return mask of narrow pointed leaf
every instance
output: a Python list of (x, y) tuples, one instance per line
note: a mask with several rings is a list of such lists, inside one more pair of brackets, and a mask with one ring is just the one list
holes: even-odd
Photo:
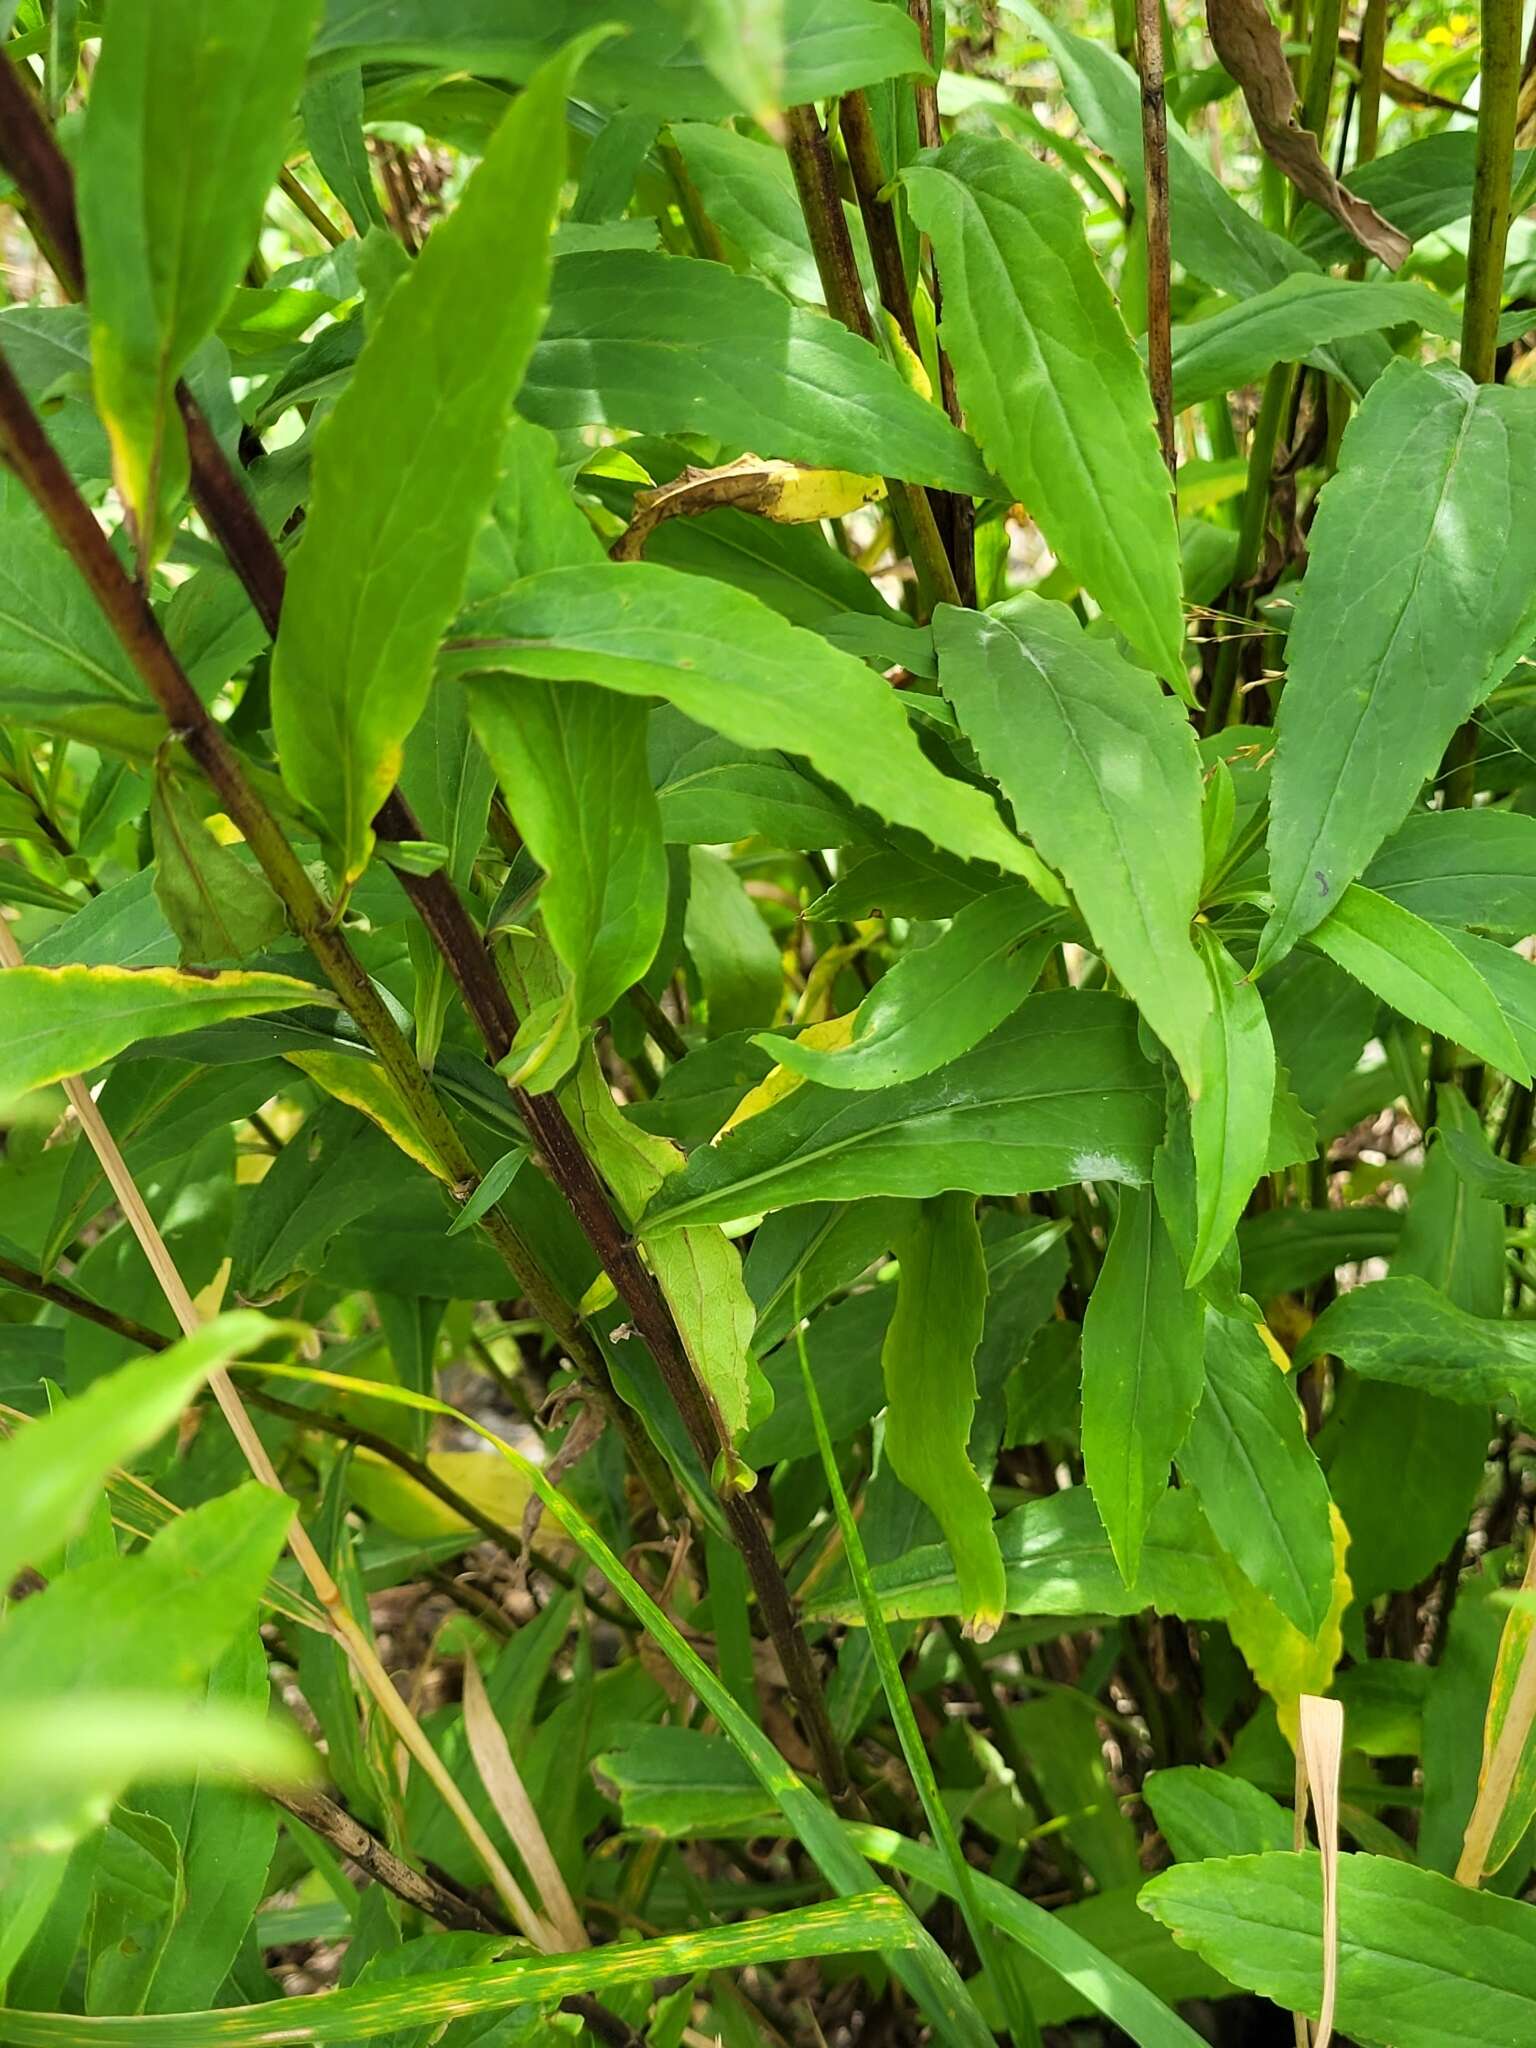
[(903, 954), (860, 1006), (849, 1045), (830, 1052), (780, 1037), (762, 1036), (756, 1041), (792, 1071), (835, 1090), (870, 1090), (915, 1079), (964, 1054), (1013, 1013), (1032, 990), (1044, 961), (1058, 940), (1061, 919), (1024, 884), (991, 892), (959, 911), (950, 926), (932, 945)]
[(1411, 1019), (1467, 1047), (1496, 1068), (1525, 1083), (1529, 1078), (1528, 1066), (1494, 993), (1471, 960), (1447, 935), (1399, 905), (1357, 884), (1351, 884), (1328, 917), (1311, 931), (1311, 942), (1361, 983)]
[(717, 264), (645, 251), (601, 251), (563, 256), (556, 268), (550, 318), (528, 368), (519, 408), (543, 426), (558, 430), (605, 425), (660, 435), (703, 433), (758, 455), (863, 475), (880, 474), (981, 495), (996, 488), (975, 444), (909, 384), (875, 347), (831, 318), (791, 305), (770, 285)]
[(959, 136), (902, 174), (913, 218), (930, 235), (945, 285), (941, 338), (953, 361), (959, 394), (986, 458), (1039, 523), (1051, 546), (1148, 662), (1185, 690), (1178, 537), (1145, 374), (1123, 320), (1086, 242), (1080, 201), (1069, 182), (1022, 147), (982, 136)]
[(1135, 1582), (1153, 1510), (1168, 1489), (1170, 1465), (1186, 1439), (1205, 1384), (1201, 1297), (1185, 1288), (1177, 1256), (1150, 1190), (1126, 1190), (1083, 1326), (1083, 1453), (1086, 1478), (1127, 1586)]
[(392, 294), (318, 440), (312, 499), (288, 584), (271, 679), (274, 724), (287, 785), (320, 825), (347, 880), (360, 874), (372, 850), (371, 818), (399, 775), (404, 742), (426, 701), (435, 646), (461, 597), (473, 545), (495, 491), (502, 433), (546, 308), (550, 228), (565, 173), (566, 91), (588, 45), (570, 46), (510, 107), (456, 207), (434, 232), (409, 275)]
[(1196, 929), (1196, 941), (1211, 984), (1212, 1012), (1206, 1026), (1201, 1058), (1202, 1091), (1189, 1107), (1196, 1180), (1196, 1242), (1186, 1280), (1195, 1285), (1219, 1258), (1268, 1162), (1275, 1091), (1275, 1052), (1267, 1015), (1258, 991), (1207, 925)]
[(644, 1220), (651, 1232), (703, 1221), (723, 1222), (798, 1203), (885, 1194), (923, 1197), (978, 1186), (992, 1193), (1020, 1193), (1089, 1178), (1146, 1182), (1163, 1123), (1162, 1093), (1154, 1071), (1137, 1047), (1134, 1011), (1118, 998), (1064, 991), (1036, 995), (975, 1050), (923, 1079), (863, 1094), (836, 1093), (808, 1082), (710, 1147), (701, 1147), (664, 1187)]
[(859, 661), (785, 621), (749, 595), (657, 565), (605, 563), (548, 570), (462, 615), (441, 662), (445, 677), (518, 674), (569, 684), (595, 684), (630, 695), (666, 697), (687, 715), (741, 744), (800, 752), (851, 796), (955, 852), (1022, 872), (1030, 861), (982, 793), (941, 775), (924, 757), (893, 692)]
[(1182, 1477), (1195, 1487), (1216, 1535), (1245, 1573), (1304, 1635), (1315, 1636), (1325, 1624), (1332, 1595), (1333, 1563), (1328, 1486), (1309, 1444), (1295, 1392), (1252, 1325), (1208, 1309), (1205, 1322), (1205, 1390), (1177, 1462)]
[(1199, 1092), (1204, 1029), (1213, 1006), (1210, 985), (1189, 938), (1203, 872), (1200, 766), (1193, 734), (1177, 703), (1103, 641), (1087, 635), (1067, 607), (1026, 594), (984, 615), (942, 606), (934, 621), (942, 688), (987, 770), (997, 778), (1021, 829), (1068, 882), (1109, 965), (1172, 1053), (1193, 1095)]
[(80, 231), (89, 283), (92, 364), (98, 408), (109, 433), (118, 484), (147, 548), (163, 510), (179, 498), (187, 476), (186, 442), (173, 394), (176, 380), (223, 313), (250, 263), (266, 197), (278, 171), (320, 0), (242, 0), (213, 35), (203, 0), (129, 0), (115, 5), (92, 80), (78, 166)]
[(278, 974), (238, 971), (201, 975), (168, 968), (62, 967), (21, 966), (0, 972), (0, 1039), (6, 1046), (6, 1082), (16, 1093), (89, 1070), (139, 1040), (180, 1034), (228, 1020), (334, 1000), (309, 983)]
[(1263, 960), (1276, 958), (1328, 916), (1434, 772), (1452, 736), (1528, 645), (1536, 628), (1536, 392), (1473, 384), (1449, 365), (1423, 366), (1399, 360), (1377, 382), (1345, 431), (1337, 473), (1322, 492), (1287, 644), (1288, 673), (1277, 719), (1269, 846), (1275, 905), (1262, 945)]
[(985, 1641), (995, 1632), (1004, 1612), (1006, 1590), (988, 1493), (966, 1450), (977, 1404), (973, 1358), (982, 1333), (988, 1278), (972, 1196), (954, 1193), (925, 1202), (896, 1240), (900, 1269), (896, 1307), (884, 1339), (881, 1356), (887, 1406), (885, 1449), (897, 1477), (924, 1502), (938, 1521), (955, 1562), (959, 1588), (959, 1610), (969, 1631)]
[(513, 816), (532, 855), (547, 872), (538, 900), (546, 933), (574, 982), (578, 1024), (602, 1017), (649, 966), (662, 935), (667, 905), (667, 869), (658, 804), (645, 769), (646, 714), (643, 704), (604, 693), (522, 678), (477, 684), (469, 691), (471, 720), (501, 783)]

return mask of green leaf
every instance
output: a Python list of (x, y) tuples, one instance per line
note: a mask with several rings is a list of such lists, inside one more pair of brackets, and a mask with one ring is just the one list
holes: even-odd
[(1186, 1278), (1191, 1287), (1208, 1273), (1229, 1241), (1256, 1183), (1267, 1169), (1275, 1095), (1275, 1050), (1263, 1001), (1251, 977), (1247, 977), (1209, 926), (1196, 926), (1195, 939), (1210, 981), (1213, 1002), (1201, 1052), (1202, 1093), (1190, 1105), (1190, 1131), (1195, 1163), (1197, 1240)]
[[(782, 150), (725, 128), (678, 121), (670, 131), (710, 218), (742, 251), (753, 269), (800, 303), (821, 307), (825, 298), (788, 158)], [(843, 211), (867, 293), (874, 295), (874, 281), (858, 209), (844, 201)]]
[(777, 1009), (782, 979), (779, 946), (729, 861), (703, 847), (692, 846), (688, 858), (689, 895), (684, 922), (684, 942), (700, 981), (707, 1014), (708, 1035), (712, 1039), (769, 1022)]
[(549, 231), (565, 174), (565, 95), (590, 44), (572, 43), (510, 107), (457, 205), (431, 237), (408, 278), (393, 291), (342, 394), (316, 437), (313, 494), (289, 579), (272, 671), (272, 714), (286, 782), (322, 828), (346, 880), (360, 875), (372, 850), (371, 818), (399, 775), (404, 740), (426, 704), (436, 644), (462, 595), (474, 541), (495, 492), (501, 436), (542, 320), (549, 273)]
[[(250, 1787), (225, 1785), (216, 1762), (206, 1763), (197, 1745), (193, 1747), (194, 1770), (183, 1784), (136, 1788), (135, 1803), (167, 1824), (178, 1846), (185, 1876), (186, 1900), (163, 1948), (148, 1991), (145, 2009), (162, 2013), (193, 2010), (213, 2002), (234, 1963), (253, 1916), (265, 1893), (277, 1832), (275, 1808)], [(265, 1729), (269, 1684), (266, 1650), (254, 1627), (240, 1635), (214, 1666), (206, 1683), (204, 1717), (236, 1719), (244, 1711), (255, 1725)], [(280, 1738), (287, 1731), (276, 1721), (271, 1732)]]
[(327, 1100), (315, 1111), (258, 1182), (240, 1192), (231, 1251), (233, 1284), (242, 1296), (257, 1301), (277, 1298), (301, 1276), (320, 1270), (329, 1241), (349, 1224), (379, 1208), (393, 1191), (414, 1172), (390, 1137), (373, 1122), (340, 1102)]
[[(710, 120), (745, 109), (715, 72), (681, 8), (657, 6), (654, 0), (568, 0), (554, 21), (544, 0), (460, 0), (447, 16), (434, 0), (331, 0), (313, 52), (318, 63), (418, 64), (447, 72), (469, 72), (522, 84), (563, 37), (603, 23), (622, 23), (628, 32), (613, 48), (597, 50), (588, 82), (600, 102), (647, 108), (661, 115)], [(785, 105), (835, 96), (852, 88), (924, 69), (917, 32), (901, 12), (871, 0), (783, 0), (783, 28), (787, 61), (782, 87)]]
[(1177, 324), (1173, 329), (1174, 405), (1182, 410), (1257, 380), (1275, 363), (1311, 361), (1326, 343), (1408, 323), (1440, 336), (1452, 335), (1460, 329), (1452, 308), (1424, 285), (1380, 279), (1368, 281), (1298, 272), (1259, 294), (1195, 322)]
[(670, 1839), (735, 1832), (744, 1826), (758, 1824), (776, 1812), (775, 1804), (728, 1739), (689, 1728), (661, 1726), (636, 1729), (621, 1748), (593, 1760), (593, 1771), (618, 1794), (624, 1827)]
[[(1088, 1488), (1074, 1487), (1026, 1504), (1000, 1519), (994, 1527), (1007, 1578), (1007, 1612), (1024, 1615), (1128, 1615), (1147, 1607), (1189, 1619), (1223, 1617), (1230, 1605), (1216, 1541), (1191, 1491), (1168, 1491), (1154, 1504), (1141, 1547), (1139, 1576), (1132, 1587), (1125, 1584)], [(887, 1620), (919, 1620), (958, 1613), (956, 1567), (945, 1546), (932, 1544), (874, 1569), (874, 1582)], [(850, 1591), (839, 1589), (812, 1596), (805, 1609), (810, 1618), (857, 1624), (859, 1605)]]
[(358, 235), (365, 237), (371, 227), (385, 223), (377, 198), (363, 132), (364, 96), (360, 67), (333, 69), (312, 81), (303, 93), (301, 108), (305, 137), (317, 169), (345, 209)]
[(984, 765), (999, 781), (1019, 824), (1048, 863), (1062, 873), (1078, 901), (1098, 949), (1174, 1056), (1192, 1095), (1199, 1094), (1204, 1031), (1212, 1010), (1211, 988), (1189, 937), (1203, 874), (1200, 765), (1194, 736), (1178, 705), (1106, 643), (1085, 633), (1069, 609), (1027, 593), (984, 615), (942, 607), (934, 620), (943, 689)]
[[(1389, 1857), (1349, 1853), (1338, 1860), (1338, 2027), (1358, 2042), (1408, 2048), (1487, 2048), (1488, 2042), (1526, 2040), (1536, 2026), (1536, 1914), (1517, 1901), (1493, 1897)], [(1269, 1854), (1178, 1865), (1143, 1888), (1143, 1906), (1234, 1983), (1303, 2014), (1319, 2012), (1323, 1971), (1321, 1870), (1317, 1855)]]
[(8, 1506), (0, 1536), (0, 1580), (8, 1586), (25, 1564), (45, 1560), (83, 1525), (109, 1473), (170, 1430), (210, 1371), (267, 1343), (286, 1328), (250, 1310), (223, 1315), (158, 1356), (140, 1359), (95, 1382), (82, 1395), (0, 1441), (0, 1481)]
[(1161, 1832), (1178, 1862), (1196, 1862), (1209, 1858), (1290, 1850), (1294, 1819), (1275, 1799), (1236, 1773), (1203, 1766), (1183, 1766), (1154, 1770), (1144, 1782), (1143, 1795)]
[(1475, 384), (1444, 363), (1428, 368), (1399, 360), (1376, 383), (1344, 433), (1338, 471), (1322, 492), (1287, 645), (1288, 673), (1278, 716), (1268, 841), (1275, 905), (1262, 942), (1261, 967), (1321, 923), (1403, 817), (1456, 731), (1527, 646), (1536, 627), (1536, 393)]
[(1030, 860), (981, 793), (942, 775), (925, 760), (893, 691), (855, 658), (788, 624), (747, 595), (652, 564), (605, 563), (533, 574), (509, 592), (462, 615), (441, 663), (449, 678), (504, 673), (599, 686), (630, 695), (663, 695), (690, 717), (743, 745), (799, 752), (856, 800), (960, 854), (1022, 872)]
[(849, 1046), (833, 1053), (767, 1034), (755, 1040), (792, 1071), (834, 1090), (870, 1090), (915, 1079), (963, 1055), (1014, 1012), (1031, 991), (1060, 934), (1061, 919), (1024, 884), (1001, 888), (962, 908), (931, 945), (902, 953), (860, 1006)]
[(1352, 882), (1326, 919), (1310, 931), (1311, 942), (1358, 981), (1409, 1018), (1464, 1046), (1511, 1077), (1527, 1083), (1530, 1070), (1492, 988), (1464, 953), (1441, 931), (1390, 900)]
[(493, 765), (527, 849), (546, 871), (538, 902), (546, 933), (573, 980), (578, 1025), (603, 1017), (649, 966), (662, 936), (667, 906), (667, 868), (658, 807), (646, 769), (645, 740), (647, 714), (643, 704), (606, 693), (525, 679), (473, 684), (468, 693), (473, 728)]
[(85, 1961), (85, 2004), (90, 2012), (142, 2011), (150, 1982), (177, 1917), (185, 1905), (185, 1888), (179, 1846), (164, 1822), (123, 1802), (114, 1809), (99, 1843), (89, 1923), (89, 1945)]
[(975, 1353), (982, 1334), (988, 1278), (973, 1197), (961, 1192), (925, 1201), (895, 1239), (900, 1268), (895, 1309), (885, 1334), (881, 1357), (887, 1404), (885, 1450), (895, 1474), (934, 1513), (954, 1561), (959, 1589), (959, 1611), (970, 1633), (985, 1642), (994, 1634), (1003, 1614), (1006, 1591), (988, 1492), (966, 1450), (976, 1409)]
[(6, 1083), (18, 1093), (94, 1068), (136, 1041), (188, 1032), (225, 1020), (333, 1000), (311, 984), (281, 975), (241, 971), (201, 974), (171, 969), (73, 965), (55, 968), (23, 966), (0, 973), (0, 1036), (7, 1048)]
[(931, 238), (946, 285), (940, 337), (951, 358), (962, 403), (987, 460), (1032, 513), (1056, 553), (1152, 666), (1187, 693), (1178, 537), (1147, 384), (1131, 339), (1086, 240), (1079, 197), (1065, 178), (1015, 143), (961, 135), (901, 174), (914, 219)]
[(187, 473), (185, 437), (172, 395), (176, 381), (224, 312), (249, 263), (268, 191), (281, 164), (288, 123), (318, 11), (317, 0), (249, 0), (212, 36), (203, 0), (117, 0), (92, 79), (78, 161), (79, 223), (90, 288), (91, 351), (97, 406), (111, 438), (115, 478), (148, 555), (164, 513), (181, 496)]
[[(143, 686), (76, 568), (17, 478), (0, 469), (0, 715), (20, 725), (63, 734), (143, 759), (151, 757), (166, 735), (163, 716)], [(0, 328), (9, 357), (9, 336)]]
[(963, 1187), (1018, 1194), (1095, 1177), (1145, 1183), (1162, 1124), (1162, 1090), (1137, 1044), (1131, 1006), (1109, 996), (1063, 991), (1033, 996), (977, 1049), (923, 1079), (865, 1094), (834, 1093), (809, 1082), (732, 1132), (716, 1147), (702, 1147), (661, 1192), (645, 1222), (653, 1232), (701, 1221), (724, 1222), (798, 1203), (885, 1194), (924, 1197)]
[(1536, 929), (1536, 818), (1520, 812), (1480, 807), (1413, 812), (1374, 857), (1361, 878), (1366, 886), (1432, 923), (1473, 927), (1515, 940)]
[(180, 942), (182, 961), (193, 965), (242, 960), (274, 940), (285, 928), (284, 906), (259, 870), (213, 838), (185, 789), (168, 773), (156, 772), (150, 814), (155, 853), (155, 896)]
[(519, 405), (529, 417), (557, 431), (605, 425), (659, 435), (701, 433), (759, 455), (984, 495), (996, 487), (974, 443), (906, 382), (874, 347), (836, 321), (791, 305), (772, 286), (714, 263), (644, 251), (605, 251), (565, 255), (556, 267), (549, 321), (530, 362)]
[(1478, 1123), (1472, 1128), (1443, 1131), (1440, 1138), (1458, 1174), (1468, 1187), (1485, 1200), (1523, 1208), (1536, 1200), (1536, 1168), (1508, 1162), (1496, 1155)]
[(1181, 1476), (1195, 1487), (1216, 1536), (1245, 1574), (1307, 1638), (1317, 1637), (1327, 1619), (1333, 1588), (1333, 1548), (1329, 1514), (1329, 1489), (1309, 1442), (1295, 1392), (1253, 1325), (1208, 1309), (1205, 1320), (1205, 1390), (1177, 1460)]
[(1297, 1353), (1298, 1365), (1331, 1353), (1363, 1376), (1421, 1389), (1462, 1403), (1504, 1403), (1527, 1415), (1536, 1415), (1536, 1330), (1525, 1324), (1472, 1315), (1454, 1306), (1441, 1292), (1416, 1276), (1392, 1277), (1343, 1294), (1308, 1330)]
[(1188, 1435), (1205, 1383), (1201, 1299), (1185, 1287), (1177, 1256), (1151, 1191), (1125, 1189), (1102, 1269), (1083, 1321), (1083, 1402), (1082, 1443), (1085, 1474), (1127, 1586), (1137, 1581), (1143, 1544), (1155, 1506), (1168, 1489), (1169, 1467)]
[(1373, 1206), (1361, 1206), (1337, 1210), (1278, 1209), (1243, 1220), (1238, 1232), (1245, 1290), (1262, 1301), (1311, 1286), (1343, 1265), (1392, 1255), (1400, 1239), (1403, 1219), (1401, 1213)]

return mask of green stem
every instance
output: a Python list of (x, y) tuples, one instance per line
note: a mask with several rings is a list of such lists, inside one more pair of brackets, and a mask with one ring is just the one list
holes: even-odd
[(1250, 439), (1247, 475), (1233, 573), (1227, 596), (1228, 621), (1220, 647), (1217, 670), (1204, 724), (1207, 735), (1223, 730), (1228, 723), (1246, 635), (1241, 629), (1252, 616), (1253, 597), (1251, 583), (1259, 564), (1268, 513), (1275, 450), (1281, 424), (1288, 414), (1298, 366), (1278, 363), (1268, 372), (1260, 408)]
[(1367, 0), (1360, 41), (1355, 162), (1357, 167), (1373, 161), (1377, 154), (1383, 86), (1385, 46), (1388, 22), (1388, 0)]
[(1461, 369), (1477, 383), (1493, 382), (1509, 216), (1513, 156), (1521, 71), (1521, 0), (1486, 0), (1482, 10), (1481, 82), (1471, 223), (1461, 342)]

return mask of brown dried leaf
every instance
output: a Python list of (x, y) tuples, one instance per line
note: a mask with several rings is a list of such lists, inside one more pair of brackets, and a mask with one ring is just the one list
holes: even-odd
[(1333, 215), (1368, 250), (1394, 271), (1401, 266), (1412, 246), (1411, 240), (1338, 181), (1320, 152), (1316, 138), (1298, 121), (1296, 87), (1286, 60), (1280, 34), (1262, 0), (1207, 0), (1208, 29), (1217, 57), (1241, 89), (1262, 146), (1298, 191)]

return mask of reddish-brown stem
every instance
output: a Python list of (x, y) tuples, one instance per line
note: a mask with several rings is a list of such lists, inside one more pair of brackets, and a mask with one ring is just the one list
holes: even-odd
[(1168, 154), (1161, 0), (1136, 0), (1137, 59), (1141, 86), (1141, 109), (1144, 170), (1144, 228), (1146, 240), (1146, 290), (1148, 370), (1160, 445), (1171, 477), (1176, 471), (1171, 340), (1171, 268)]

